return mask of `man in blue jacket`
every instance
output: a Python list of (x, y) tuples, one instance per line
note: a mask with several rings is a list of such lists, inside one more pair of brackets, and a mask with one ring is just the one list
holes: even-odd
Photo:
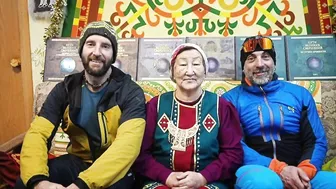
[(237, 179), (236, 184), (236, 188), (254, 188), (258, 189), (265, 188), (269, 189), (292, 188), (296, 189), (313, 188), (333, 188), (336, 180), (336, 173), (320, 171), (326, 155), (327, 149), (327, 142), (324, 130), (317, 112), (316, 106), (312, 96), (309, 91), (302, 87), (288, 82), (278, 80), (278, 76), (275, 72), (276, 58), (276, 54), (272, 40), (270, 38), (259, 36), (247, 38), (244, 42), (241, 51), (241, 62), (243, 70), (243, 75), (242, 84), (224, 94), (223, 97), (234, 104), (238, 111), (245, 137), (243, 142), (244, 154), (244, 166), (239, 169), (236, 173)]

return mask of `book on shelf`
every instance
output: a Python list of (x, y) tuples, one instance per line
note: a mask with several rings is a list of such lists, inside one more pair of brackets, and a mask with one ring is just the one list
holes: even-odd
[(114, 64), (112, 65), (120, 69), (125, 73), (131, 75), (132, 79), (136, 80), (137, 69), (138, 57), (138, 38), (130, 38), (126, 39), (119, 39), (118, 42), (118, 51), (116, 60)]
[(336, 44), (334, 35), (306, 35), (302, 36), (286, 36), (288, 71), (289, 79), (292, 80), (332, 80), (336, 79), (336, 68), (335, 64), (336, 52)]
[(78, 48), (79, 38), (52, 38), (47, 41), (46, 46), (45, 60), (43, 76), (43, 81), (62, 81), (65, 76), (76, 73), (80, 72), (84, 69), (82, 64), (81, 59), (78, 53)]

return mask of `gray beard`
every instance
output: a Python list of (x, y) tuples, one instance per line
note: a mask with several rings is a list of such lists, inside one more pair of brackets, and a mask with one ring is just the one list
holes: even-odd
[(270, 69), (267, 74), (267, 75), (261, 78), (256, 78), (252, 75), (254, 74), (248, 75), (245, 76), (249, 79), (247, 80), (251, 81), (253, 84), (258, 85), (263, 85), (271, 81), (273, 77), (274, 71), (275, 73), (274, 69)]

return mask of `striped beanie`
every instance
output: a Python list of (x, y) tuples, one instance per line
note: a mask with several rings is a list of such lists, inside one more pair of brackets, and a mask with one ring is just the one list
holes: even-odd
[(113, 50), (112, 64), (113, 63), (114, 63), (116, 59), (118, 49), (117, 36), (115, 31), (113, 27), (110, 22), (104, 21), (94, 21), (96, 22), (91, 22), (84, 28), (79, 39), (79, 55), (81, 56), (84, 44), (87, 38), (92, 35), (99, 35), (108, 38), (111, 42)]

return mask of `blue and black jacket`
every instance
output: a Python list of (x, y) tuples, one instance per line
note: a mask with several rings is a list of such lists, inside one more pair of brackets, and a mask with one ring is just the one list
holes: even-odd
[(284, 162), (289, 165), (298, 166), (304, 162), (305, 166), (311, 167), (315, 168), (315, 172), (320, 170), (325, 158), (327, 150), (327, 142), (324, 130), (317, 111), (315, 103), (312, 96), (308, 90), (303, 87), (284, 81), (275, 80), (261, 86), (254, 85), (250, 86), (244, 82), (240, 85), (229, 91), (222, 96), (229, 101), (236, 107), (240, 117), (243, 130), (245, 135), (243, 143), (244, 153), (244, 165), (255, 164), (269, 167), (273, 160)]

